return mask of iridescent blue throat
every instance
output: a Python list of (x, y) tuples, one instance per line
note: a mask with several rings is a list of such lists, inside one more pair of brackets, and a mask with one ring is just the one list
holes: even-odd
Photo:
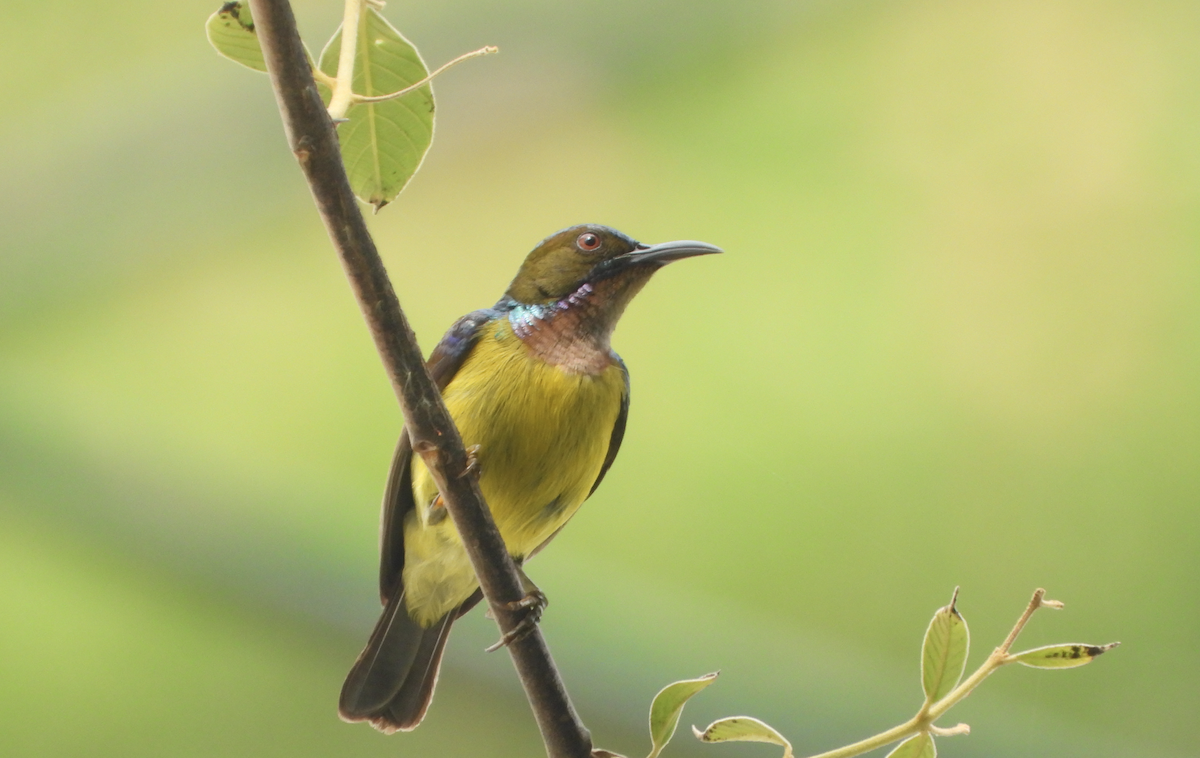
[(522, 339), (528, 338), (535, 332), (541, 330), (542, 326), (561, 314), (586, 303), (588, 297), (593, 291), (592, 285), (584, 283), (568, 297), (553, 303), (532, 305), (516, 303), (508, 313), (509, 320), (515, 334)]

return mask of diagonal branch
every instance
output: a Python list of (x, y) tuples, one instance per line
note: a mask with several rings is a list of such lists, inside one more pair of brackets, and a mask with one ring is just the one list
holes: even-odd
[[(401, 406), (415, 450), (421, 451), (462, 538), (484, 593), (503, 633), (513, 630), (521, 617), (507, 605), (521, 600), (525, 594), (516, 569), (482, 497), (475, 477), (458, 475), (467, 469), (468, 458), (458, 433), (428, 373), (416, 339), (402, 311), (347, 179), (333, 125), (315, 85), (288, 0), (249, 0), (289, 144), (308, 181), (319, 212), (339, 256)], [(551, 758), (588, 758), (592, 739), (573, 708), (540, 630), (536, 630), (508, 647)]]

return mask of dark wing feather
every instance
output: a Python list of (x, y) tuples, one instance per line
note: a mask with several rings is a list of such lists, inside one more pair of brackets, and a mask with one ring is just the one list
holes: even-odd
[[(415, 507), (412, 492), (411, 469), (412, 448), (407, 430), (403, 430), (395, 451), (384, 494), (381, 521), (380, 594), (384, 605), (399, 583), (404, 563), (403, 522), (406, 514)], [(440, 390), (444, 390), (460, 368), (487, 324), (502, 314), (492, 308), (473, 312), (458, 320), (447, 332), (432, 353), (427, 363), (431, 375)]]
[(604, 462), (597, 478), (589, 492), (589, 498), (598, 487), (617, 456), (625, 433), (630, 401), (630, 380), (628, 371), (623, 361), (616, 355), (616, 360), (623, 374), (625, 386), (624, 393), (622, 397), (620, 410), (610, 437), (610, 444)]
[(398, 585), (402, 573), (404, 558), (403, 535), (403, 521), (405, 516), (414, 506), (411, 484), (411, 443), (407, 430), (402, 429), (394, 454), (385, 490), (381, 518), (379, 583), (381, 602), (386, 605)]

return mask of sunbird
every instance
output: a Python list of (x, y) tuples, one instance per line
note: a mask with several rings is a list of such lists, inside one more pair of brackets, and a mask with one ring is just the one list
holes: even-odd
[[(622, 444), (629, 407), (629, 373), (609, 344), (612, 333), (627, 305), (659, 268), (678, 259), (723, 252), (718, 247), (691, 240), (646, 246), (607, 226), (589, 224), (567, 228), (547, 238), (529, 253), (503, 296), (493, 307), (468, 314), (452, 325), (426, 363), (471, 454), (481, 489), (510, 554), (519, 567), (548, 544), (602, 481)], [(339, 703), (339, 715), (346, 721), (367, 721), (385, 733), (416, 728), (430, 705), (451, 624), (482, 600), (482, 593), (458, 533), (420, 456), (414, 454), (407, 431), (401, 433), (385, 488), (381, 526), (380, 592), (384, 610), (344, 684)], [(521, 570), (530, 620), (536, 622), (546, 598)]]

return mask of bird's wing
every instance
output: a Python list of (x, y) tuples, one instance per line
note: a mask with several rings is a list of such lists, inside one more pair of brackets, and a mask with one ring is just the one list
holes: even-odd
[[(623, 361), (617, 355), (616, 360), (623, 374), (625, 386), (621, 401), (621, 406), (610, 437), (610, 443), (606, 456), (596, 480), (589, 491), (588, 498), (595, 492), (614, 461), (622, 443), (627, 421), (630, 399), (630, 381), (628, 371)], [(557, 529), (544, 541), (528, 554), (528, 558), (531, 558), (547, 546), (562, 529), (564, 524)]]
[(622, 372), (624, 380), (624, 392), (622, 396), (620, 410), (610, 437), (610, 444), (604, 461), (596, 480), (589, 491), (589, 498), (598, 487), (617, 456), (624, 436), (630, 403), (630, 380), (628, 371), (623, 361), (616, 355), (616, 360)]
[[(383, 500), (381, 523), (380, 591), (382, 600), (385, 604), (400, 582), (404, 561), (403, 526), (404, 518), (415, 506), (412, 490), (411, 471), (412, 447), (406, 428), (401, 434), (395, 450)], [(497, 311), (489, 309), (472, 312), (455, 322), (433, 351), (427, 363), (429, 371), (439, 390), (443, 390), (453, 378), (478, 340), (484, 325), (499, 315)]]

